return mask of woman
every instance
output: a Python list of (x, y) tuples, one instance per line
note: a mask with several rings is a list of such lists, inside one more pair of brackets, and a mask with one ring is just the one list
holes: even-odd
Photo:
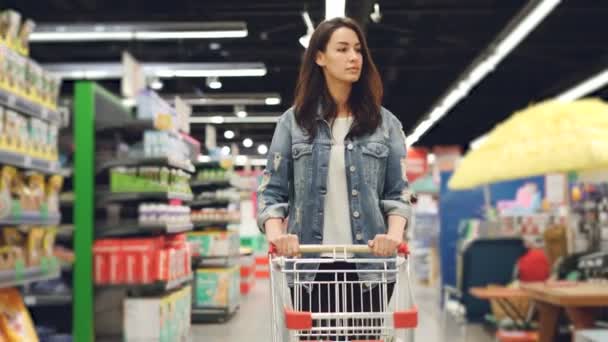
[[(362, 31), (352, 19), (338, 18), (321, 23), (312, 35), (301, 66), (297, 86), (294, 106), (283, 114), (277, 124), (268, 156), (268, 163), (258, 193), (258, 225), (269, 241), (276, 246), (278, 255), (293, 256), (299, 255), (299, 244), (368, 244), (376, 257), (391, 256), (402, 241), (411, 212), (407, 180), (405, 176), (406, 145), (401, 123), (392, 113), (381, 107), (382, 85), (378, 71), (373, 62)], [(313, 298), (311, 311), (325, 311), (332, 306), (332, 296), (320, 288), (314, 288), (310, 294)], [(300, 265), (302, 268), (325, 269), (354, 269), (354, 264), (342, 262)], [(348, 303), (349, 311), (380, 311), (380, 300), (364, 303)], [(347, 278), (373, 282), (379, 280), (379, 274), (369, 273), (348, 273)], [(304, 273), (302, 281), (323, 280), (332, 275), (325, 273)], [(288, 228), (284, 228), (284, 221), (289, 215)], [(372, 264), (358, 268), (378, 268)], [(380, 290), (372, 295), (380, 299)]]

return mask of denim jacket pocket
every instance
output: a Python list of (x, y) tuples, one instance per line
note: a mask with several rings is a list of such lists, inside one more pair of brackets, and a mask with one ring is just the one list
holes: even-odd
[(380, 180), (385, 177), (378, 177), (378, 174), (383, 172), (386, 166), (387, 158), (389, 154), (389, 148), (384, 144), (377, 142), (368, 142), (361, 145), (363, 166), (363, 176), (366, 183), (372, 189), (376, 191), (381, 187)]
[(305, 188), (306, 184), (310, 183), (309, 181), (312, 177), (313, 144), (305, 143), (292, 144), (292, 155), (294, 167), (294, 186), (295, 190), (299, 196), (303, 196), (306, 190)]

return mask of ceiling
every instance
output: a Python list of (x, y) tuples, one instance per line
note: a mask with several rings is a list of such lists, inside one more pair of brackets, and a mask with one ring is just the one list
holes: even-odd
[[(269, 72), (264, 77), (222, 78), (223, 88), (219, 90), (206, 89), (204, 79), (175, 79), (166, 81), (162, 93), (278, 92), (282, 95), (282, 104), (278, 106), (255, 106), (247, 109), (251, 112), (279, 114), (291, 105), (299, 63), (303, 50), (297, 39), (307, 31), (300, 12), (307, 8), (315, 25), (324, 17), (324, 1), (270, 0), (247, 1), (243, 0), (208, 1), (186, 0), (161, 1), (109, 0), (14, 0), (4, 2), (3, 7), (15, 8), (39, 22), (246, 21), (249, 33), (248, 37), (240, 39), (60, 44), (40, 43), (32, 45), (32, 56), (42, 63), (58, 62), (119, 61), (122, 51), (127, 50), (143, 62), (264, 62)], [(347, 0), (347, 14), (364, 24), (373, 57), (381, 72), (385, 88), (384, 105), (400, 118), (407, 132), (411, 131), (452, 83), (526, 4), (526, 0)], [(608, 15), (608, 2), (593, 0), (563, 0), (556, 10), (509, 56), (460, 103), (419, 141), (419, 145), (457, 144), (464, 146), (518, 109), (569, 88), (608, 65), (605, 19)], [(274, 124), (219, 125), (218, 140), (223, 145), (223, 130), (228, 128), (237, 131), (237, 138), (251, 137), (255, 143), (270, 143)], [(230, 106), (195, 107), (197, 115), (234, 112)], [(378, 1), (383, 16), (381, 22), (375, 23), (368, 19), (374, 3)], [(193, 135), (201, 138), (204, 131), (203, 125), (193, 125)], [(103, 82), (107, 86), (118, 91), (118, 82)], [(596, 95), (608, 97), (608, 92), (605, 88)], [(72, 91), (69, 81), (64, 87), (66, 92)]]

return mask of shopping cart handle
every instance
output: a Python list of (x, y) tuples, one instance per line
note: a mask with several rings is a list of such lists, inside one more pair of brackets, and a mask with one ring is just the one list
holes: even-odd
[[(299, 245), (299, 252), (302, 254), (327, 253), (349, 253), (372, 254), (372, 249), (367, 245)], [(409, 248), (406, 242), (402, 242), (397, 249), (397, 254), (405, 256), (409, 255)], [(277, 253), (277, 246), (271, 243), (269, 245), (269, 254), (274, 255)]]
[(408, 244), (404, 242), (403, 242), (398, 246), (397, 253), (400, 255), (404, 256), (408, 256), (409, 254), (410, 253)]

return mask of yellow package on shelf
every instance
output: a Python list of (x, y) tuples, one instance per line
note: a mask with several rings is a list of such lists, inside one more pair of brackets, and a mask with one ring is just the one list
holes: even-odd
[(0, 289), (0, 340), (8, 342), (23, 342), (21, 341), (35, 342), (39, 341), (35, 331), (33, 323), (29, 313), (23, 302), (22, 298), (18, 290), (13, 288), (7, 289)]

